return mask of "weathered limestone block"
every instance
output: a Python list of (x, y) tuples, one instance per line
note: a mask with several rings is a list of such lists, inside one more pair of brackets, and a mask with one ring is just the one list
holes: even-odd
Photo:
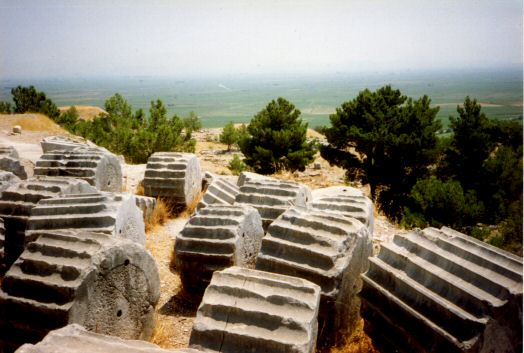
[(197, 210), (199, 210), (210, 205), (216, 204), (231, 205), (235, 203), (235, 199), (239, 192), (239, 187), (225, 179), (217, 176), (215, 176), (207, 182), (207, 189), (204, 194), (197, 206)]
[(0, 203), (0, 217), (3, 218), (5, 227), (5, 241), (4, 248), (5, 252), (4, 263), (0, 263), (0, 273), (5, 272), (21, 253), (26, 242), (25, 233), (29, 216), (31, 211), (40, 200), (71, 194), (93, 193), (97, 190), (84, 181), (72, 178), (39, 176), (31, 178), (12, 185), (2, 192)]
[(242, 186), (246, 183), (251, 181), (264, 180), (274, 180), (274, 178), (266, 177), (266, 176), (251, 172), (241, 172), (239, 176), (237, 181), (237, 185), (240, 187)]
[(337, 214), (294, 207), (284, 213), (272, 223), (262, 241), (262, 247), (257, 258), (256, 269), (303, 278), (321, 286), (321, 297), (319, 319), (323, 334), (322, 343), (330, 344), (340, 342), (352, 331), (359, 318), (359, 301), (356, 295), (361, 287), (360, 275), (368, 266), (366, 242), (369, 237), (368, 228), (356, 219)]
[(391, 244), (382, 244), (379, 255), (370, 259), (370, 270), (363, 275), (362, 305), (366, 331), (377, 345), (381, 346), (385, 351), (415, 352), (522, 352), (522, 259), (453, 230), (444, 227), (440, 229), (429, 228), (395, 236)]
[(146, 222), (151, 217), (156, 206), (156, 199), (151, 197), (135, 195), (133, 195), (135, 199), (136, 206), (141, 210), (143, 217), (144, 222)]
[(187, 348), (183, 349), (163, 349), (151, 343), (137, 340), (126, 340), (116, 337), (92, 332), (88, 331), (83, 327), (77, 324), (71, 324), (62, 328), (52, 331), (40, 342), (34, 345), (30, 344), (26, 344), (19, 348), (15, 353), (198, 353), (202, 351)]
[(256, 208), (260, 213), (263, 223), (264, 230), (266, 230), (271, 223), (284, 212), (292, 206), (300, 206), (305, 207), (311, 199), (311, 194), (310, 190), (307, 186), (297, 183), (264, 177), (264, 178), (254, 179), (245, 182), (240, 188), (240, 192), (236, 197), (235, 204), (247, 204)]
[(154, 307), (158, 301), (160, 280), (155, 261), (143, 246), (128, 240), (114, 237), (107, 234), (74, 230), (60, 230), (44, 234), (31, 242), (2, 279), (0, 294), (0, 351), (12, 350), (24, 343), (37, 343), (50, 331), (72, 323), (80, 324), (95, 332), (114, 335), (128, 339), (147, 339), (151, 336), (154, 326)]
[(200, 166), (198, 159), (195, 154), (170, 152), (157, 152), (150, 156), (147, 164), (143, 183), (145, 196), (166, 198), (170, 200), (175, 204), (182, 207), (186, 207), (194, 202), (201, 192), (202, 180)]
[(40, 143), (44, 154), (54, 151), (71, 151), (79, 147), (85, 147), (89, 146), (85, 143), (79, 142), (73, 139), (62, 136), (51, 136), (43, 139)]
[(15, 175), (11, 172), (4, 171), (0, 170), (0, 196), (1, 198), (1, 193), (5, 190), (10, 186), (16, 183), (20, 182), (20, 178)]
[(5, 144), (0, 144), (0, 156), (11, 157), (17, 159), (19, 158), (19, 155), (17, 150), (12, 146), (4, 145)]
[(367, 241), (369, 251), (368, 256), (372, 256), (373, 252), (374, 213), (372, 201), (364, 195), (360, 190), (348, 187), (331, 187), (329, 188), (314, 190), (311, 206), (315, 210), (338, 213), (348, 217), (355, 218), (368, 227), (370, 236)]
[(11, 172), (21, 179), (26, 179), (32, 177), (34, 173), (34, 166), (31, 161), (24, 159), (19, 158), (19, 154), (13, 146), (0, 145), (0, 170), (4, 171)]
[(80, 147), (69, 151), (53, 151), (43, 154), (36, 164), (35, 175), (60, 176), (72, 177), (85, 180), (91, 185), (95, 186), (99, 191), (122, 192), (122, 168), (119, 160), (114, 154), (95, 148)]
[(12, 128), (12, 133), (15, 134), (21, 134), (22, 132), (22, 127), (19, 125), (14, 125)]
[(320, 291), (318, 286), (308, 281), (298, 278), (236, 267), (232, 267), (224, 270), (215, 272), (199, 307), (190, 338), (190, 347), (199, 349), (225, 353), (242, 352), (314, 353), (318, 327), (317, 320)]
[(130, 194), (119, 194), (100, 192), (89, 194), (74, 194), (61, 197), (42, 200), (31, 210), (31, 214), (27, 223), (25, 242), (33, 241), (40, 235), (58, 230), (71, 229), (81, 229), (101, 232), (133, 241), (143, 246), (146, 240), (144, 223), (141, 211), (136, 205), (135, 197)]
[(245, 205), (210, 205), (192, 216), (176, 239), (175, 254), (176, 263), (184, 286), (188, 291), (202, 292), (208, 284), (214, 271), (223, 269), (234, 265), (242, 267), (254, 267), (255, 262), (264, 232), (260, 216), (255, 208)]

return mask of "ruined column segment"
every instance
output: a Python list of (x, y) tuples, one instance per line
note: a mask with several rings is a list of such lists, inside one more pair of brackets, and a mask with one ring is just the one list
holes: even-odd
[(254, 178), (245, 182), (240, 188), (240, 192), (236, 197), (235, 204), (246, 204), (255, 207), (259, 212), (263, 222), (264, 231), (271, 223), (284, 212), (292, 206), (300, 206), (305, 207), (311, 199), (311, 192), (307, 186), (297, 183), (270, 178)]
[(27, 160), (23, 160), (19, 158), (19, 154), (13, 146), (0, 145), (0, 170), (10, 172), (12, 173), (21, 179), (26, 179), (33, 176), (34, 171), (33, 170), (34, 168), (33, 163)]
[(318, 327), (317, 319), (320, 291), (318, 286), (308, 281), (298, 278), (236, 267), (215, 272), (199, 307), (190, 338), (190, 347), (207, 351), (226, 353), (243, 352), (314, 353)]
[(359, 276), (367, 267), (367, 256), (366, 241), (369, 237), (368, 228), (356, 219), (336, 214), (294, 207), (284, 213), (270, 225), (266, 234), (262, 240), (262, 247), (257, 258), (256, 269), (298, 277), (311, 281), (321, 287), (321, 297), (319, 322), (323, 330), (323, 343), (335, 343), (347, 336), (357, 322), (359, 309), (357, 294), (361, 283)]
[(89, 146), (85, 143), (79, 142), (70, 138), (65, 137), (61, 136), (51, 136), (43, 139), (40, 143), (41, 147), (42, 147), (43, 153), (48, 153), (54, 151), (70, 151), (75, 149), (79, 147), (85, 147)]
[(85, 181), (72, 178), (37, 176), (12, 185), (2, 192), (0, 200), (0, 217), (4, 219), (5, 233), (5, 241), (4, 248), (5, 252), (4, 263), (0, 265), (0, 273), (5, 271), (10, 265), (22, 252), (26, 242), (25, 237), (25, 233), (28, 219), (31, 211), (40, 200), (49, 198), (58, 197), (69, 194), (88, 193), (97, 191)]
[(90, 194), (74, 194), (56, 198), (42, 200), (32, 209), (26, 231), (26, 243), (35, 239), (42, 234), (58, 230), (73, 229), (79, 229), (106, 233), (116, 237), (123, 238), (136, 242), (141, 245), (145, 245), (145, 228), (142, 213), (136, 205), (135, 197), (130, 194), (118, 194), (102, 192), (97, 192)]
[(180, 207), (185, 207), (193, 203), (200, 193), (202, 181), (200, 166), (198, 159), (195, 154), (170, 152), (157, 152), (150, 157), (147, 164), (143, 183), (145, 196), (168, 199)]
[(373, 205), (370, 199), (363, 195), (359, 190), (347, 187), (330, 187), (332, 188), (320, 189), (313, 191), (313, 199), (311, 206), (313, 209), (321, 211), (338, 213), (348, 217), (355, 218), (368, 227), (370, 236), (367, 240), (368, 252), (368, 256), (372, 256), (373, 252), (373, 226), (374, 222)]
[(203, 196), (197, 206), (197, 210), (199, 210), (210, 205), (216, 204), (231, 205), (235, 203), (235, 199), (239, 192), (239, 187), (223, 178), (216, 176), (211, 179)]
[(176, 349), (163, 349), (151, 343), (137, 340), (125, 340), (118, 337), (100, 334), (88, 331), (83, 327), (77, 324), (72, 324), (65, 327), (50, 332), (42, 341), (35, 345), (27, 344), (19, 348), (15, 353), (199, 353), (202, 352), (191, 348)]
[(395, 236), (391, 244), (382, 244), (379, 255), (370, 259), (370, 269), (363, 277), (364, 286), (361, 293), (364, 318), (366, 322), (366, 330), (375, 343), (387, 351), (414, 352), (522, 352), (522, 259), (445, 227), (441, 229), (429, 228)]
[(136, 199), (135, 200), (136, 206), (141, 210), (143, 217), (145, 223), (150, 217), (151, 217), (156, 206), (156, 199), (151, 197), (135, 195), (132, 196)]
[(99, 191), (122, 192), (122, 168), (120, 162), (116, 156), (108, 152), (96, 148), (80, 147), (69, 151), (53, 151), (43, 154), (36, 163), (35, 171), (35, 175), (59, 176), (72, 177), (85, 180), (91, 185), (95, 186)]
[(21, 179), (15, 175), (11, 172), (0, 170), (0, 199), (1, 197), (1, 193), (9, 187), (14, 184), (20, 182)]
[(223, 269), (234, 265), (242, 267), (254, 267), (256, 256), (260, 248), (261, 240), (264, 234), (261, 218), (255, 208), (245, 205), (210, 205), (191, 217), (176, 239), (175, 256), (177, 266), (183, 285), (188, 291), (203, 292), (209, 282), (214, 271)]
[(128, 339), (149, 339), (154, 327), (154, 309), (159, 297), (159, 276), (155, 261), (143, 246), (128, 240), (113, 237), (107, 234), (74, 230), (61, 230), (43, 234), (34, 241), (28, 244), (26, 249), (8, 271), (2, 281), (0, 293), (0, 351), (11, 351), (24, 343), (37, 343), (51, 330), (73, 323), (78, 323), (95, 332), (114, 335)]

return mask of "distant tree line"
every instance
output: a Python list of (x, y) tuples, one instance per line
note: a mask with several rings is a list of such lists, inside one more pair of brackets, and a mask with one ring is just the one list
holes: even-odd
[[(523, 136), (521, 122), (493, 120), (486, 117), (476, 100), (466, 97), (463, 105), (457, 107), (458, 116), (450, 118), (452, 133), (448, 136), (436, 135), (442, 124), (436, 119), (439, 108), (431, 106), (431, 98), (424, 96), (415, 100), (404, 95), (389, 85), (375, 91), (363, 90), (352, 100), (343, 103), (330, 118), (331, 125), (321, 129), (328, 142), (320, 146), (321, 155), (331, 163), (345, 169), (347, 179), (369, 185), (373, 201), (389, 218), (408, 227), (442, 226), (447, 225), (495, 245), (517, 253), (522, 253), (522, 236)], [(135, 111), (121, 95), (116, 94), (105, 102), (105, 112), (91, 121), (80, 120), (74, 106), (61, 115), (51, 100), (31, 86), (12, 89), (14, 108), (8, 103), (0, 104), (1, 112), (38, 112), (46, 114), (68, 130), (124, 156), (131, 163), (144, 163), (151, 154), (157, 151), (195, 151), (195, 141), (190, 135), (202, 125), (195, 113), (182, 120), (176, 115), (169, 118), (162, 100), (152, 101), (147, 117), (142, 109)], [(238, 145), (244, 156), (243, 161), (236, 154), (230, 164), (231, 171), (237, 173), (248, 168), (263, 174), (272, 174), (283, 169), (291, 171), (302, 170), (312, 161), (317, 151), (317, 145), (306, 138), (307, 125), (300, 117), (301, 113), (293, 104), (283, 98), (272, 101), (253, 117), (249, 125), (236, 128), (231, 121), (223, 130), (219, 140), (228, 146)]]

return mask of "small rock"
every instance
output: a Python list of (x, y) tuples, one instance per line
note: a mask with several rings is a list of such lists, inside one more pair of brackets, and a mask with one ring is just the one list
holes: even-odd
[(22, 127), (20, 125), (16, 125), (12, 127), (12, 130), (13, 134), (21, 134), (22, 132)]

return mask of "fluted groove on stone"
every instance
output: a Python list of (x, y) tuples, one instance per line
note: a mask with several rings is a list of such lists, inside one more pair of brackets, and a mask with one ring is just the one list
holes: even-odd
[(78, 178), (86, 181), (101, 191), (122, 192), (122, 168), (119, 160), (115, 155), (97, 148), (80, 147), (69, 151), (53, 151), (43, 154), (36, 163), (35, 172), (36, 175), (61, 176)]
[(249, 267), (253, 269), (264, 232), (261, 219), (256, 209), (246, 205), (210, 205), (191, 217), (176, 239), (175, 256), (177, 266), (183, 285), (187, 290), (201, 292), (208, 284), (214, 271), (223, 269), (232, 266)]
[(246, 204), (255, 207), (259, 212), (263, 222), (263, 226), (266, 231), (271, 223), (284, 212), (292, 206), (298, 206), (305, 207), (311, 199), (311, 194), (310, 190), (307, 186), (293, 182), (264, 177), (259, 179), (255, 178), (245, 182), (240, 188), (240, 192), (236, 197), (235, 204)]
[(73, 323), (78, 323), (95, 332), (110, 334), (129, 339), (147, 339), (151, 336), (154, 326), (154, 309), (159, 297), (159, 276), (155, 261), (143, 246), (129, 240), (113, 237), (108, 234), (75, 230), (60, 230), (40, 235), (35, 241), (31, 242), (2, 279), (0, 294), (0, 351), (11, 351), (24, 343), (37, 343), (51, 330)]
[[(372, 201), (361, 193), (361, 196), (351, 188), (343, 187), (334, 187), (326, 189), (333, 189), (331, 190), (316, 192), (311, 203), (311, 207), (316, 210), (341, 214), (345, 216), (355, 218), (368, 227), (370, 236), (367, 240), (368, 252), (368, 256), (372, 256), (373, 252), (374, 213)], [(335, 191), (337, 188), (340, 189), (338, 195), (334, 193), (330, 195), (331, 191)]]
[(375, 342), (386, 349), (406, 352), (522, 352), (522, 259), (448, 228), (439, 229), (429, 228), (395, 236), (391, 244), (382, 244), (379, 255), (370, 259), (370, 268), (363, 276), (362, 302), (363, 316), (366, 321), (366, 330)]
[(87, 331), (84, 327), (77, 324), (71, 324), (62, 328), (50, 332), (42, 341), (35, 345), (27, 344), (19, 348), (15, 353), (200, 353), (201, 351), (187, 348), (179, 349), (163, 349), (151, 343), (137, 340), (126, 340), (116, 337)]
[(207, 180), (207, 188), (202, 198), (197, 206), (197, 210), (199, 210), (210, 205), (216, 204), (231, 205), (235, 203), (235, 199), (239, 192), (239, 187), (225, 179), (217, 176), (216, 176)]
[(31, 215), (27, 223), (26, 236), (26, 243), (35, 239), (42, 234), (62, 229), (81, 229), (107, 233), (117, 237), (126, 239), (136, 242), (141, 245), (145, 245), (145, 228), (142, 214), (136, 203), (134, 195), (128, 194), (118, 194), (102, 192), (97, 192), (90, 194), (74, 194), (56, 198), (41, 200), (31, 211)]
[(202, 179), (199, 161), (196, 155), (188, 153), (164, 152), (157, 152), (149, 157), (143, 182), (145, 196), (166, 198), (178, 206), (185, 207), (192, 204), (200, 194), (202, 185)]
[(156, 204), (157, 200), (155, 198), (151, 197), (135, 195), (133, 195), (135, 199), (136, 206), (141, 210), (143, 217), (144, 222), (147, 222), (151, 217), (156, 206)]
[(0, 145), (0, 170), (10, 172), (12, 173), (21, 179), (26, 179), (32, 177), (34, 173), (34, 166), (31, 161), (20, 158), (18, 153), (16, 149), (12, 146)]
[(353, 329), (359, 317), (359, 301), (356, 295), (361, 287), (360, 275), (367, 267), (367, 254), (366, 241), (369, 237), (368, 228), (356, 219), (333, 213), (294, 207), (285, 212), (270, 225), (266, 234), (262, 240), (262, 246), (257, 259), (256, 269), (303, 278), (321, 286), (321, 296), (319, 320), (323, 333), (322, 344), (330, 344), (342, 341)]
[(2, 192), (0, 200), (0, 217), (4, 219), (5, 233), (5, 241), (4, 248), (5, 252), (4, 263), (0, 265), (0, 272), (5, 271), (16, 259), (21, 253), (26, 243), (25, 234), (28, 219), (31, 211), (40, 200), (63, 196), (68, 194), (91, 193), (96, 192), (95, 188), (91, 186), (85, 181), (73, 178), (41, 176), (37, 176), (26, 180), (24, 180), (12, 185)]
[(245, 352), (314, 353), (318, 327), (317, 320), (320, 292), (320, 288), (311, 282), (298, 278), (236, 267), (231, 267), (224, 270), (215, 272), (210, 283), (205, 292), (197, 313), (190, 339), (190, 348), (226, 353)]

